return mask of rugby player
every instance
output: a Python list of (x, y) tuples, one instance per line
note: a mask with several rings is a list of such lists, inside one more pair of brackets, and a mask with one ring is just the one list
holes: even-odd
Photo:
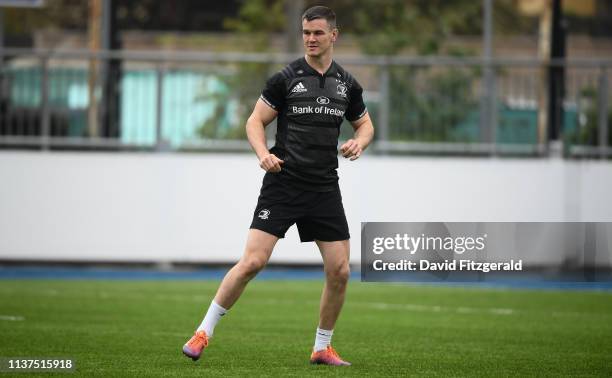
[[(217, 323), (239, 298), (247, 284), (266, 265), (279, 238), (283, 238), (289, 227), (296, 223), (301, 242), (315, 242), (321, 254), (326, 278), (321, 298), (319, 320), (310, 362), (315, 364), (348, 365), (331, 346), (332, 334), (344, 301), (349, 274), (349, 232), (338, 182), (338, 143), (339, 129), (344, 117), (350, 122), (354, 130), (353, 138), (340, 146), (342, 156), (352, 161), (357, 160), (372, 140), (374, 129), (362, 97), (362, 88), (353, 76), (332, 59), (334, 44), (338, 37), (335, 13), (327, 7), (315, 6), (305, 11), (302, 17), (302, 31), (305, 56), (292, 62), (269, 79), (246, 124), (247, 137), (259, 161), (259, 165), (266, 172), (248, 235), (244, 254), (238, 262), (225, 276), (203, 320), (193, 336), (183, 347), (183, 353), (194, 360), (198, 359), (212, 336)], [(277, 117), (277, 130), (274, 148), (267, 149), (264, 128)]]

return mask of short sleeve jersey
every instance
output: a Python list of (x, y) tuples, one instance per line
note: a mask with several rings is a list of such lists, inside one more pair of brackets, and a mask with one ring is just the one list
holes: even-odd
[(365, 115), (367, 111), (362, 95), (363, 89), (351, 75), (334, 61), (325, 74), (321, 74), (308, 65), (305, 58), (300, 58), (269, 78), (261, 95), (263, 101), (278, 112), (275, 145), (270, 151), (285, 162), (277, 176), (285, 182), (304, 190), (324, 192), (338, 188), (338, 141), (340, 126), (345, 118), (349, 121), (356, 121)]

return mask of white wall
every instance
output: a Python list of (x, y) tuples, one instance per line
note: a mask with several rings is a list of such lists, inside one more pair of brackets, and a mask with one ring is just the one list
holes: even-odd
[[(161, 154), (139, 153), (17, 152), (1, 151), (0, 156), (0, 259), (219, 262), (236, 261), (241, 254), (263, 174), (252, 154)], [(352, 236), (352, 262), (359, 262), (360, 221), (612, 221), (612, 164), (606, 162), (517, 159), (389, 157), (366, 156), (354, 162), (341, 161), (340, 181)], [(272, 258), (273, 262), (321, 262), (313, 243), (300, 244), (296, 230), (292, 227), (285, 240), (280, 241)]]

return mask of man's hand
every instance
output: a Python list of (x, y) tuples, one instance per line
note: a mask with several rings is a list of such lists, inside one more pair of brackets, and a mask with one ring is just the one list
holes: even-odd
[(261, 160), (260, 161), (260, 167), (266, 171), (267, 172), (269, 172), (276, 173), (281, 171), (281, 166), (284, 162), (284, 161), (278, 158), (273, 154), (268, 154), (264, 156), (263, 156)]
[(363, 151), (362, 147), (361, 147), (357, 141), (353, 139), (349, 139), (348, 141), (343, 144), (340, 148), (343, 157), (348, 158), (352, 161), (358, 159)]

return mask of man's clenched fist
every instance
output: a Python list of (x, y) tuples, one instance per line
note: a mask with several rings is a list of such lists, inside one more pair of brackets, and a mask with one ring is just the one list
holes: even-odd
[(343, 157), (348, 158), (352, 161), (358, 159), (363, 151), (361, 147), (358, 142), (353, 139), (349, 139), (348, 141), (343, 144), (340, 148)]
[(266, 171), (266, 172), (270, 172), (274, 173), (282, 171), (281, 170), (281, 166), (284, 162), (284, 161), (280, 159), (273, 154), (266, 154), (260, 161), (260, 167)]

